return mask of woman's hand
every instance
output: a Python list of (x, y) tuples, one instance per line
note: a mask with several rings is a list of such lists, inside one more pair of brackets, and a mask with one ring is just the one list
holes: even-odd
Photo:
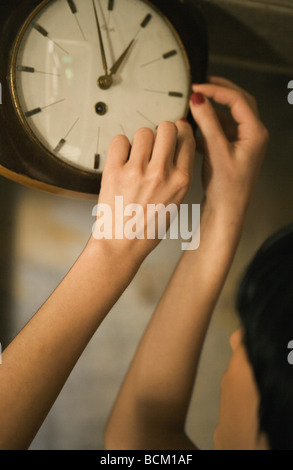
[[(205, 208), (212, 211), (219, 211), (223, 215), (242, 217), (245, 213), (262, 164), (268, 142), (268, 132), (260, 119), (256, 101), (250, 94), (227, 79), (216, 77), (210, 77), (208, 84), (193, 85), (193, 93), (190, 105), (192, 114), (201, 131), (203, 142), (204, 154), (202, 179), (205, 196)], [(228, 107), (231, 113), (231, 119), (226, 117), (222, 120), (211, 104), (210, 99), (216, 103)]]
[[(170, 204), (174, 204), (178, 207), (182, 202), (190, 186), (192, 178), (195, 149), (195, 142), (191, 126), (182, 120), (176, 123), (164, 122), (159, 125), (156, 137), (150, 129), (144, 128), (138, 130), (134, 137), (132, 148), (126, 137), (121, 135), (115, 137), (110, 146), (104, 170), (103, 175), (98, 207), (102, 209), (97, 215), (96, 229), (93, 234), (94, 238), (99, 238), (99, 231), (105, 215), (103, 205), (111, 209), (112, 219), (109, 223), (109, 233), (104, 241), (106, 249), (110, 247), (111, 252), (127, 252), (129, 257), (133, 252), (135, 258), (141, 261), (159, 243), (157, 224), (154, 239), (149, 238), (147, 232), (147, 222), (149, 228), (153, 220), (147, 219), (147, 206), (151, 204), (161, 204), (165, 208)], [(126, 214), (118, 214), (115, 221), (115, 201), (118, 196), (123, 203), (123, 213), (126, 207), (130, 207), (130, 211)], [(132, 239), (131, 224), (136, 234), (141, 233), (143, 239)], [(131, 207), (134, 203), (134, 213), (131, 214)], [(132, 218), (136, 214), (136, 226)], [(165, 226), (168, 228), (169, 220)], [(104, 233), (100, 232), (102, 239)], [(120, 219), (120, 227), (117, 226)]]

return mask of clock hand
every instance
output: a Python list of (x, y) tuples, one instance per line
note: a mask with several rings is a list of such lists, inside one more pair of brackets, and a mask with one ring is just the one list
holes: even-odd
[(111, 68), (109, 73), (98, 78), (98, 86), (102, 89), (109, 89), (111, 86), (113, 82), (112, 81), (112, 77), (118, 70), (125, 58), (128, 52), (135, 40), (135, 37), (129, 44), (122, 54), (120, 56), (115, 62)]
[(124, 60), (129, 50), (134, 42), (135, 39), (132, 39), (132, 40), (125, 50), (124, 51), (120, 56), (115, 62), (111, 68), (110, 71), (110, 76), (111, 76), (116, 73)]
[(95, 16), (97, 27), (99, 40), (101, 53), (102, 60), (105, 77), (109, 77), (107, 63), (104, 46), (101, 31), (98, 16), (94, 0), (92, 0)]

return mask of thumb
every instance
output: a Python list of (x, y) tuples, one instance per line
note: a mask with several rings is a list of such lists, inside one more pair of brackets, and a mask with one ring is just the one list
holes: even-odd
[(190, 109), (193, 117), (198, 126), (205, 141), (207, 148), (210, 149), (210, 145), (220, 145), (227, 144), (227, 140), (215, 110), (209, 100), (203, 94), (199, 93), (195, 93), (191, 95), (190, 102)]

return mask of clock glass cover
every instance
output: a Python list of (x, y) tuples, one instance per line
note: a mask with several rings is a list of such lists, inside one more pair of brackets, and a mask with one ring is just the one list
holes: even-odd
[(20, 31), (13, 51), (11, 82), (14, 101), (19, 116), (29, 135), (45, 148), (50, 155), (88, 172), (102, 172), (107, 154), (108, 145), (115, 135), (124, 133), (131, 141), (136, 130), (141, 127), (149, 127), (155, 130), (159, 123), (165, 120), (175, 121), (187, 114), (191, 79), (188, 59), (179, 37), (167, 19), (149, 1), (137, 0), (44, 0), (32, 13)]

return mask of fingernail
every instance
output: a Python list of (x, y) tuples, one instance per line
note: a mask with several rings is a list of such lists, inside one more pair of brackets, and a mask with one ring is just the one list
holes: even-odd
[(188, 123), (188, 119), (186, 118), (181, 118), (180, 121), (186, 123)]
[(198, 93), (193, 93), (191, 96), (191, 100), (193, 104), (194, 105), (198, 105), (203, 104), (205, 100), (203, 95), (202, 94), (197, 92)]

